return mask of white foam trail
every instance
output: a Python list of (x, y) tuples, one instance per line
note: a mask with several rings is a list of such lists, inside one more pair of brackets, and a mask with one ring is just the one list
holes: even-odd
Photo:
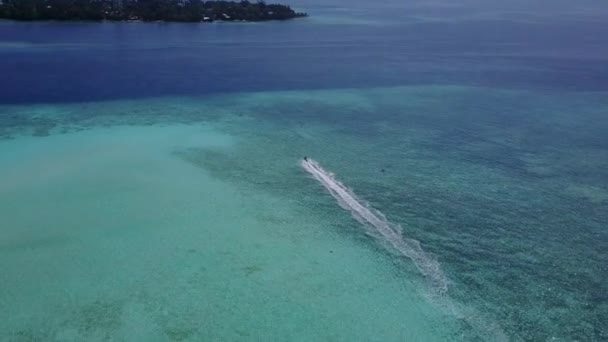
[(366, 231), (377, 238), (386, 245), (400, 254), (410, 259), (416, 267), (428, 280), (431, 285), (435, 295), (443, 295), (447, 293), (448, 287), (448, 282), (440, 268), (439, 262), (431, 255), (423, 250), (418, 241), (403, 236), (400, 226), (390, 223), (381, 212), (372, 208), (359, 198), (349, 189), (334, 177), (334, 175), (322, 168), (318, 163), (310, 159), (302, 161), (301, 165), (307, 171), (326, 188), (337, 201), (340, 206), (351, 213), (366, 229)]

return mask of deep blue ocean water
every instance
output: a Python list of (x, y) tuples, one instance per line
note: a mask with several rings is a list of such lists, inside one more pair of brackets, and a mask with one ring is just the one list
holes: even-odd
[[(465, 2), (354, 2), (299, 0), (291, 4), (311, 17), (287, 22), (190, 24), (166, 23), (112, 23), (0, 22), (0, 203), (0, 250), (4, 293), (0, 293), (0, 340), (282, 340), (454, 340), (605, 341), (608, 337), (608, 88), (608, 6), (601, 1)], [(303, 154), (314, 158), (436, 259), (449, 282), (447, 294), (435, 294), (408, 258), (383, 249), (384, 243), (366, 236), (358, 223), (297, 166)]]
[[(467, 5), (430, 5), (391, 3), (372, 5), (355, 2), (315, 4), (301, 2), (299, 6), (314, 13), (309, 19), (282, 23), (215, 25), (153, 24), (147, 25), (71, 23), (2, 23), (0, 38), (3, 42), (1, 61), (3, 80), (2, 102), (13, 103), (84, 101), (169, 95), (193, 95), (247, 91), (319, 89), (430, 84), (478, 85), (483, 86), (563, 89), (579, 91), (604, 91), (608, 78), (605, 60), (607, 28), (604, 24), (605, 5), (560, 5), (553, 2), (534, 5), (471, 4)], [(24, 44), (17, 49), (10, 43)]]

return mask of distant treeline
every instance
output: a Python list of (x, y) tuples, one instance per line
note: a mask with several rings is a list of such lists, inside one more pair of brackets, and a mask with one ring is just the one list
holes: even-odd
[(288, 6), (279, 4), (267, 4), (262, 1), (255, 2), (243, 1), (238, 2), (230, 1), (174, 0), (0, 0), (0, 18), (19, 20), (107, 20), (124, 21), (133, 20), (156, 21), (194, 22), (219, 20), (228, 21), (250, 21), (283, 20), (299, 17), (307, 16), (307, 13), (297, 13)]

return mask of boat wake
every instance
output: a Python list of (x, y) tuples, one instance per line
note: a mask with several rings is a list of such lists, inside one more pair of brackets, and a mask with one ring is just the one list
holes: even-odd
[(360, 199), (347, 187), (335, 178), (333, 174), (325, 170), (316, 161), (306, 158), (300, 165), (325, 187), (343, 209), (348, 210), (356, 220), (362, 224), (368, 234), (372, 235), (384, 245), (398, 254), (409, 258), (430, 284), (434, 295), (446, 295), (448, 288), (448, 281), (441, 270), (439, 262), (431, 255), (423, 250), (418, 241), (403, 236), (401, 227), (388, 221), (381, 212), (371, 207), (364, 201)]

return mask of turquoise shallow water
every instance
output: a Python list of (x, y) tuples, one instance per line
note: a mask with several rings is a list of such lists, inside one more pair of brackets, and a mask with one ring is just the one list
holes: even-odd
[[(3, 233), (0, 243), (0, 265), (3, 270), (0, 321), (0, 340), (249, 340), (272, 339), (307, 340), (601, 340), (606, 337), (606, 245), (608, 154), (606, 139), (608, 96), (601, 92), (532, 91), (450, 86), (412, 86), (381, 88), (227, 94), (202, 97), (175, 97), (66, 104), (6, 105), (0, 108), (4, 118), (0, 143), (0, 205)], [(303, 155), (311, 156), (412, 238), (436, 258), (449, 281), (448, 293), (439, 297), (409, 259), (386, 250), (381, 242), (367, 236), (362, 226), (298, 165)]]
[[(210, 163), (208, 167), (223, 167), (230, 176), (239, 171), (252, 188), (213, 175), (198, 158), (208, 150), (228, 156), (239, 151), (238, 146), (251, 143), (247, 138), (214, 126), (224, 124), (233, 127), (249, 127), (221, 121), (217, 123), (165, 124), (161, 120), (150, 126), (89, 127), (85, 130), (41, 138), (25, 136), (2, 142), (3, 206), (5, 233), (2, 248), (2, 267), (6, 275), (1, 303), (4, 308), (1, 331), (6, 339), (78, 340), (289, 339), (443, 339), (452, 334), (453, 319), (424, 301), (416, 279), (402, 278), (386, 256), (341, 235), (332, 216), (319, 215), (292, 197), (262, 189), (246, 174), (254, 169), (244, 161), (235, 165)], [(295, 167), (296, 158), (291, 158), (295, 171), (289, 182), (307, 179)], [(127, 111), (137, 112), (138, 103), (114, 103)], [(282, 171), (279, 164), (268, 165)], [(65, 109), (55, 109), (60, 116)]]

